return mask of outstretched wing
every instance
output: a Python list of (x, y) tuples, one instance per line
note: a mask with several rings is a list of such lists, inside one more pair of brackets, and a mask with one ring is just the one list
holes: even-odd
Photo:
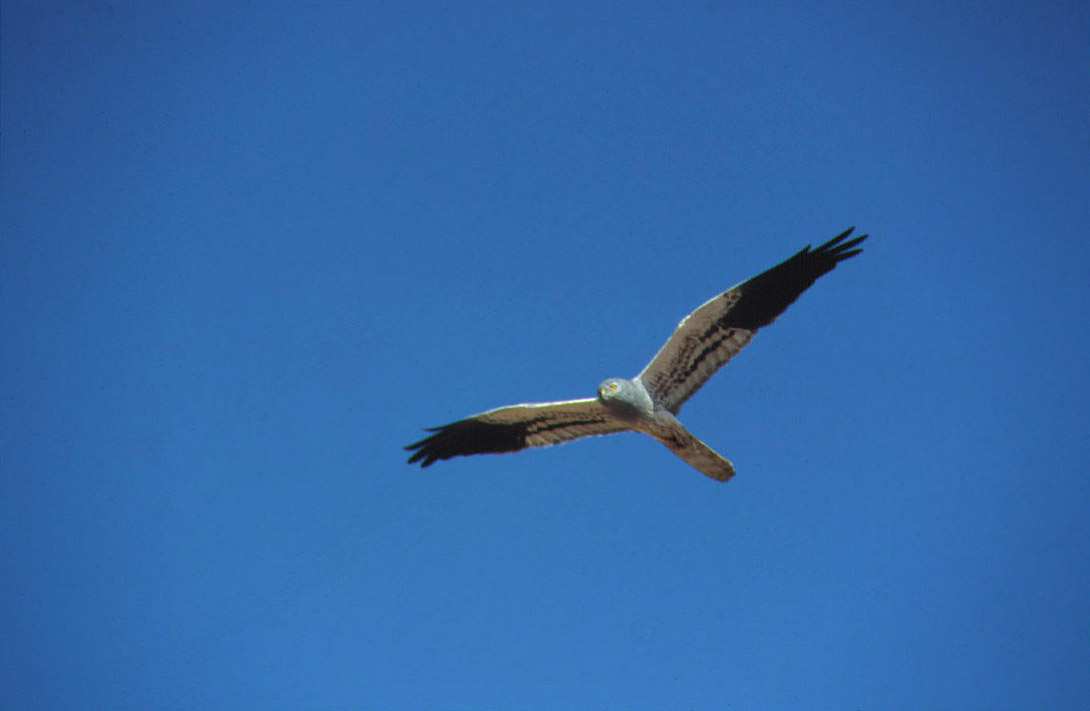
[(413, 453), (407, 462), (427, 467), (436, 461), (464, 455), (511, 452), (530, 447), (549, 446), (588, 436), (609, 434), (629, 429), (624, 423), (613, 417), (597, 399), (580, 399), (568, 401), (514, 405), (495, 409), (443, 426), (429, 429), (433, 434), (404, 448)]
[(857, 247), (868, 235), (846, 240), (854, 228), (850, 228), (816, 249), (807, 246), (786, 261), (712, 298), (682, 320), (676, 330), (638, 377), (656, 402), (676, 414), (684, 403), (723, 365), (746, 345), (758, 329), (771, 323), (812, 284), (842, 261), (861, 253)]

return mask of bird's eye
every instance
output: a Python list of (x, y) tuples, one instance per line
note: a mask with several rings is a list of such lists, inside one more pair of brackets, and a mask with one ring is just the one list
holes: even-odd
[(609, 389), (612, 393), (617, 391), (619, 387), (617, 383), (612, 381), (609, 385)]

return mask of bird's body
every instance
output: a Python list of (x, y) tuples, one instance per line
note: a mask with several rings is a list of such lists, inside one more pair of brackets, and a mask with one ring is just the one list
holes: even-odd
[(757, 330), (769, 324), (822, 275), (834, 269), (836, 264), (863, 251), (855, 248), (867, 235), (848, 240), (851, 228), (813, 251), (809, 246), (777, 266), (710, 299), (684, 318), (650, 363), (634, 379), (610, 378), (599, 386), (597, 398), (501, 407), (431, 430), (433, 434), (405, 448), (413, 452), (408, 462), (426, 467), (438, 460), (469, 454), (513, 452), (527, 447), (546, 446), (588, 436), (634, 431), (652, 436), (697, 470), (718, 481), (727, 481), (734, 473), (734, 465), (688, 431), (675, 417), (682, 406), (718, 369), (749, 343)]
[(700, 471), (720, 481), (727, 481), (735, 472), (731, 462), (717, 453), (689, 432), (662, 402), (656, 403), (639, 377), (634, 379), (613, 378), (606, 381), (598, 388), (599, 399), (615, 418), (626, 423), (631, 430), (649, 435), (665, 445), (678, 456), (688, 462)]

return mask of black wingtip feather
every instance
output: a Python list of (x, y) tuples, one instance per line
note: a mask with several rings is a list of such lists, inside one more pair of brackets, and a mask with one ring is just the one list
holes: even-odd
[(740, 285), (742, 298), (727, 316), (723, 325), (741, 327), (752, 331), (769, 324), (819, 278), (836, 267), (837, 263), (863, 252), (856, 247), (868, 238), (866, 234), (848, 240), (855, 228), (851, 227), (815, 249), (808, 245), (789, 259)]
[(517, 451), (526, 447), (527, 423), (502, 424), (485, 422), (471, 418), (446, 425), (425, 429), (432, 434), (412, 444), (405, 446), (405, 450), (413, 452), (408, 460), (409, 464), (419, 463), (424, 469), (437, 461), (466, 455)]
[(845, 242), (844, 240), (856, 229), (852, 227), (846, 230), (827, 242), (823, 244), (817, 249), (812, 251), (814, 255), (823, 255), (838, 256), (864, 241), (869, 235), (865, 234), (854, 238)]

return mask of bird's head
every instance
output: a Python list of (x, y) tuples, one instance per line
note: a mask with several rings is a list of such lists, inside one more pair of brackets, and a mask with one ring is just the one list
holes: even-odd
[(650, 416), (653, 412), (653, 403), (644, 388), (637, 382), (621, 378), (610, 378), (601, 383), (598, 389), (598, 400), (616, 414), (623, 417), (642, 416)]
[(620, 396), (623, 390), (622, 382), (618, 379), (613, 378), (603, 381), (598, 388), (598, 399), (604, 403)]

